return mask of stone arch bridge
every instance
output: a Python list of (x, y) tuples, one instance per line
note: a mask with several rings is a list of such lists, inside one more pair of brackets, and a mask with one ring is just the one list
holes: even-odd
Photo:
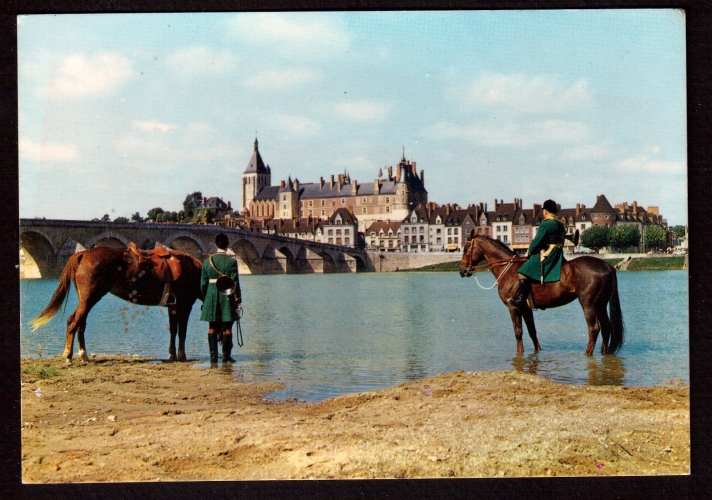
[(131, 242), (135, 242), (140, 248), (149, 249), (162, 245), (190, 254), (202, 260), (209, 254), (215, 252), (214, 236), (221, 231), (228, 236), (231, 248), (238, 257), (239, 272), (243, 274), (287, 274), (310, 273), (361, 272), (375, 270), (367, 251), (359, 249), (211, 225), (126, 223), (39, 219), (20, 219), (20, 268), (22, 277), (58, 277), (70, 256), (79, 251), (97, 246), (111, 246), (124, 248)]

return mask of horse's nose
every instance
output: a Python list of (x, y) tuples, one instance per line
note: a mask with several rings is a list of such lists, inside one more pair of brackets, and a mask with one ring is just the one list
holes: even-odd
[(467, 267), (462, 266), (459, 271), (462, 278), (471, 276), (471, 273)]

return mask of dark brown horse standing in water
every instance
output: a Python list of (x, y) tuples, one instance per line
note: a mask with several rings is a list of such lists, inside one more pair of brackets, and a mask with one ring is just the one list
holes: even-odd
[[(62, 273), (59, 284), (49, 304), (32, 322), (34, 329), (46, 324), (56, 313), (67, 299), (70, 283), (73, 279), (79, 302), (77, 307), (67, 320), (66, 343), (63, 356), (68, 363), (72, 361), (74, 337), (78, 333), (79, 355), (84, 361), (88, 361), (84, 336), (87, 317), (93, 306), (109, 292), (118, 297), (134, 304), (153, 306), (166, 304), (169, 310), (170, 345), (169, 350), (170, 360), (185, 361), (185, 342), (188, 320), (193, 305), (199, 297), (202, 263), (191, 255), (162, 248), (151, 251), (138, 250), (132, 242), (127, 249), (104, 247), (98, 247), (76, 253), (68, 261)], [(175, 340), (177, 334), (179, 341), (178, 351), (176, 355)], [(170, 300), (164, 300), (170, 294)]]
[[(561, 270), (561, 281), (543, 284), (533, 284), (532, 289), (533, 302), (536, 308), (543, 309), (565, 305), (577, 298), (581, 304), (588, 327), (589, 340), (586, 350), (587, 355), (592, 355), (600, 331), (603, 340), (601, 350), (603, 354), (614, 354), (622, 347), (624, 335), (624, 328), (617, 287), (616, 271), (611, 265), (600, 259), (588, 256), (583, 256), (570, 261), (564, 261)], [(537, 337), (532, 310), (528, 308), (522, 311), (510, 304), (509, 299), (517, 293), (519, 282), (517, 270), (526, 262), (525, 258), (517, 256), (501, 242), (490, 238), (473, 234), (466, 244), (460, 267), (461, 277), (469, 277), (477, 270), (475, 266), (484, 259), (486, 263), (482, 268), (491, 270), (495, 277), (501, 300), (508, 307), (513, 323), (518, 353), (523, 353), (522, 330), (522, 317), (525, 322), (536, 351), (541, 349)], [(607, 309), (607, 305), (610, 305), (610, 318)]]

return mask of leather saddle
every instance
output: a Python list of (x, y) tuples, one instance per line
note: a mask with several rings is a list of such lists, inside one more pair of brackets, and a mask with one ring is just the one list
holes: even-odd
[(182, 271), (180, 260), (165, 247), (158, 247), (152, 250), (143, 250), (138, 248), (133, 241), (128, 246), (127, 250), (139, 259), (140, 264), (150, 262), (158, 279), (166, 283), (170, 283), (177, 280), (180, 276)]

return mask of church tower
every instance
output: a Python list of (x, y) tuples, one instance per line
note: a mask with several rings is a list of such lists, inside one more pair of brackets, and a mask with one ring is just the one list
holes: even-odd
[(247, 167), (242, 176), (242, 201), (241, 210), (245, 210), (249, 204), (263, 188), (271, 185), (271, 171), (269, 165), (265, 166), (258, 149), (258, 141), (255, 137), (254, 146), (254, 150)]

